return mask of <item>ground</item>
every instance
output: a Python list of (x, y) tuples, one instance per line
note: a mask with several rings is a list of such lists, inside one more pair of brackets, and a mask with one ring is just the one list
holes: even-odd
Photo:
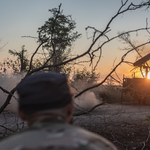
[[(142, 106), (130, 104), (131, 105), (125, 104), (106, 104), (101, 106), (89, 114), (76, 117), (73, 118), (74, 122), (74, 125), (77, 125), (94, 132), (103, 136), (112, 142), (117, 146), (119, 150), (150, 150), (150, 106)], [(0, 115), (0, 138), (2, 139), (18, 131), (23, 129), (26, 125), (26, 123), (22, 122), (17, 116), (17, 115), (8, 111), (6, 111), (1, 114)], [(74, 113), (78, 113), (76, 109)]]
[(150, 106), (142, 106), (130, 104), (130, 105), (105, 104), (106, 105), (101, 106), (96, 110), (90, 114), (74, 118), (74, 124), (84, 127), (84, 128), (94, 132), (103, 136), (112, 142), (117, 146), (119, 150), (150, 150)]

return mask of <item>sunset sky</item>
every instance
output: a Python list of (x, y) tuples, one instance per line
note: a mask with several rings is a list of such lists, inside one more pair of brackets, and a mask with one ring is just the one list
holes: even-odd
[[(5, 43), (6, 45), (0, 53), (0, 60), (9, 56), (8, 51), (9, 49), (16, 50), (21, 50), (21, 46), (24, 45), (29, 52), (29, 56), (34, 51), (37, 45), (35, 40), (30, 38), (23, 38), (20, 36), (32, 36), (37, 37), (37, 31), (38, 27), (42, 26), (46, 20), (50, 17), (50, 13), (47, 10), (58, 7), (59, 4), (62, 3), (62, 7), (64, 14), (68, 15), (70, 14), (77, 24), (76, 30), (80, 33), (82, 33), (82, 37), (74, 44), (73, 49), (73, 54), (80, 54), (86, 50), (91, 45), (91, 40), (87, 39), (85, 28), (88, 26), (96, 27), (99, 30), (103, 30), (107, 23), (116, 13), (118, 9), (121, 5), (121, 0), (60, 0), (0, 0), (0, 40), (1, 38), (0, 47), (2, 47)], [(146, 26), (146, 18), (149, 18), (148, 22), (150, 25), (150, 11), (146, 11), (142, 8), (141, 10), (129, 12), (125, 14), (121, 15), (113, 22), (111, 26), (112, 30), (109, 34), (111, 37), (116, 35), (118, 31), (126, 31), (130, 29), (135, 29)], [(105, 47), (102, 57), (101, 64), (98, 69), (100, 72), (109, 73), (108, 69), (112, 69), (114, 60), (116, 59), (116, 62), (120, 60), (120, 58), (124, 52), (124, 51), (119, 50), (127, 47), (118, 40), (112, 42)], [(140, 43), (147, 41), (149, 37), (144, 33), (140, 33), (137, 38), (135, 33), (132, 39)], [(120, 72), (123, 73), (128, 70), (125, 66), (124, 68), (120, 68)], [(128, 58), (134, 62), (135, 58), (133, 54)], [(136, 0), (136, 3), (140, 2), (140, 0)]]

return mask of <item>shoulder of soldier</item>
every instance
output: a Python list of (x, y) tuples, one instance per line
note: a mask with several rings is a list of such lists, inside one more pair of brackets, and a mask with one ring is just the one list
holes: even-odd
[(28, 128), (28, 129), (15, 135), (8, 138), (0, 143), (0, 147), (4, 150), (11, 148), (15, 148), (19, 146), (23, 148), (28, 148), (27, 150), (33, 146), (34, 146), (34, 150), (38, 150), (43, 148), (51, 147), (51, 149), (55, 148), (55, 150), (58, 150), (62, 148), (67, 149), (78, 150), (82, 149), (82, 150), (86, 149), (91, 150), (117, 150), (117, 148), (110, 142), (104, 138), (98, 135), (91, 132), (75, 126), (62, 123), (58, 124), (53, 123), (47, 124), (37, 124), (36, 126)]
[(90, 149), (99, 150), (117, 150), (116, 146), (108, 140), (101, 136), (97, 134), (92, 132), (79, 127), (73, 126), (72, 134), (76, 133), (76, 141), (78, 141), (79, 145), (83, 145), (89, 149), (92, 148)]
[[(52, 128), (54, 130), (51, 130), (54, 135), (55, 136), (60, 134), (61, 132), (63, 135), (63, 144), (67, 146), (77, 146), (79, 150), (80, 148), (83, 149), (83, 150), (88, 148), (89, 150), (91, 149), (96, 150), (94, 149), (101, 150), (117, 150), (117, 149), (114, 144), (109, 141), (101, 136), (99, 135), (84, 129), (83, 128), (68, 124), (58, 124), (58, 127), (57, 125), (53, 125)], [(56, 140), (58, 143), (59, 146), (59, 141), (61, 143), (56, 137)], [(73, 147), (72, 148), (73, 150)]]

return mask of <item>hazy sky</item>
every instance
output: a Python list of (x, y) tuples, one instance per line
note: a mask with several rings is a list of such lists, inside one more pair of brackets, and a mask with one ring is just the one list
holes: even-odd
[[(82, 33), (82, 37), (78, 40), (74, 47), (74, 51), (77, 53), (80, 53), (87, 49), (90, 44), (90, 40), (87, 40), (86, 35), (85, 27), (92, 26), (100, 30), (103, 30), (105, 26), (110, 19), (117, 11), (117, 10), (121, 4), (120, 0), (0, 0), (0, 39), (1, 37), (0, 47), (7, 43), (7, 44), (0, 53), (0, 59), (10, 55), (7, 54), (8, 49), (13, 49), (20, 50), (22, 45), (26, 45), (25, 46), (31, 54), (35, 50), (36, 46), (36, 42), (34, 39), (26, 38), (21, 38), (21, 36), (37, 36), (37, 31), (38, 27), (42, 26), (46, 20), (50, 17), (49, 9), (56, 7), (62, 2), (62, 8), (65, 15), (71, 14), (73, 19), (77, 22), (77, 26), (76, 30), (80, 33)], [(111, 26), (113, 31), (109, 33), (111, 36), (119, 31), (123, 31), (127, 30), (141, 27), (145, 27), (146, 18), (149, 18), (150, 12), (143, 9), (141, 10), (127, 13), (118, 17)], [(107, 47), (106, 45), (106, 50), (103, 54), (104, 63), (112, 63), (116, 57), (119, 58), (122, 53), (116, 48), (124, 48), (117, 42), (115, 43), (110, 43)], [(144, 35), (137, 38), (141, 40), (141, 41), (148, 37)], [(136, 0), (137, 3), (141, 0)], [(111, 62), (108, 61), (112, 58)], [(150, 19), (148, 22), (150, 23)]]

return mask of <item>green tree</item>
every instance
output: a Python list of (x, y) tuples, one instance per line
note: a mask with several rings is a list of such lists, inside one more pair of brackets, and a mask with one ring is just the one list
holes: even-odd
[(19, 67), (19, 72), (25, 71), (27, 66), (28, 66), (28, 61), (26, 53), (27, 53), (27, 50), (25, 50), (25, 45), (23, 45), (21, 51), (17, 52), (16, 50), (9, 50), (8, 52), (9, 54), (17, 57), (17, 61), (20, 63), (18, 63)]
[[(44, 25), (37, 29), (38, 34), (38, 38), (37, 42), (40, 44), (42, 43), (43, 56), (41, 54), (40, 58), (34, 57), (34, 59), (31, 64), (30, 62), (31, 62), (27, 57), (27, 50), (25, 50), (25, 46), (22, 46), (22, 47), (21, 51), (11, 50), (8, 51), (10, 55), (12, 55), (18, 59), (11, 59), (9, 58), (5, 59), (3, 64), (1, 64), (2, 68), (3, 68), (3, 72), (6, 72), (7, 68), (11, 68), (12, 69), (14, 73), (19, 73), (23, 71), (25, 71), (25, 72), (29, 70), (31, 71), (42, 66), (47, 65), (52, 65), (59, 64), (63, 62), (68, 59), (69, 59), (71, 52), (71, 47), (73, 43), (74, 42), (82, 35), (77, 32), (78, 31), (74, 31), (76, 27), (76, 23), (72, 18), (70, 15), (64, 15), (60, 5), (58, 8), (53, 8), (48, 11), (52, 14), (50, 18), (46, 21)], [(48, 67), (48, 70), (62, 71), (68, 74), (71, 72), (71, 68), (73, 68), (68, 64), (64, 65), (60, 65), (59, 67)]]
[[(76, 28), (76, 23), (72, 18), (70, 15), (64, 15), (62, 10), (61, 9), (61, 3), (59, 7), (60, 8), (54, 8), (49, 10), (50, 13), (51, 11), (52, 16), (46, 21), (44, 25), (39, 28), (37, 32), (39, 33), (38, 43), (45, 43), (41, 46), (44, 48), (48, 51), (48, 55), (47, 57), (49, 58), (47, 62), (47, 64), (53, 65), (61, 63), (68, 59), (69, 55), (71, 51), (71, 47), (73, 43), (74, 42), (82, 35), (77, 32), (73, 30)], [(51, 70), (57, 70), (61, 71), (63, 67), (64, 66), (59, 66), (61, 67), (53, 68), (48, 68)]]
[(100, 75), (99, 73), (96, 73), (96, 71), (88, 71), (86, 67), (85, 67), (81, 70), (77, 69), (74, 74), (72, 78), (72, 83), (76, 83), (75, 82), (78, 84), (82, 81), (85, 83), (83, 84), (91, 85), (96, 84), (98, 79), (99, 79)]
[(10, 70), (14, 72), (12, 73), (19, 73), (23, 71), (26, 71), (27, 69), (27, 68), (29, 61), (27, 57), (27, 50), (25, 49), (25, 45), (22, 46), (20, 51), (13, 50), (9, 50), (8, 53), (13, 56), (18, 58), (16, 59), (6, 58), (2, 64), (1, 62), (1, 71), (2, 69), (4, 73), (5, 72), (9, 69), (12, 69)]
[[(0, 63), (1, 74), (2, 73), (6, 73), (8, 69), (10, 69), (12, 73), (16, 74), (19, 73), (23, 72), (27, 72), (29, 68), (29, 63), (30, 61), (27, 54), (27, 50), (25, 49), (25, 45), (22, 46), (20, 51), (14, 50), (8, 50), (8, 53), (13, 56), (15, 57), (13, 58), (9, 58), (9, 57), (5, 59), (4, 59), (3, 63)], [(42, 66), (44, 61), (41, 57), (39, 58), (35, 58), (33, 62), (32, 63), (31, 70)]]

